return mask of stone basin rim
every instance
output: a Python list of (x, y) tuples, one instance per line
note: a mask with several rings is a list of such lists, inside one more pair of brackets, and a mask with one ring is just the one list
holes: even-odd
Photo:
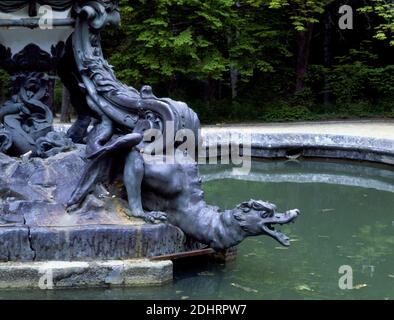
[[(369, 137), (364, 135), (350, 134), (314, 133), (283, 132), (281, 133), (265, 132), (253, 126), (246, 126), (238, 125), (234, 126), (202, 126), (201, 130), (203, 142), (203, 148), (209, 148), (210, 141), (214, 143), (219, 138), (220, 144), (225, 142), (222, 140), (223, 132), (237, 135), (242, 140), (242, 129), (249, 130), (254, 130), (251, 136), (251, 141), (252, 157), (265, 159), (287, 158), (287, 151), (295, 149), (301, 149), (303, 157), (341, 159), (348, 160), (363, 161), (394, 165), (394, 139), (389, 138)], [(55, 124), (55, 130), (66, 132), (70, 125), (68, 124)], [(345, 124), (354, 124), (351, 122), (345, 122)], [(220, 157), (220, 149), (218, 153)]]

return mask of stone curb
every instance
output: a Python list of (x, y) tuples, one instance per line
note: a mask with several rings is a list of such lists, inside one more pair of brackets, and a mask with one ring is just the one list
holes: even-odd
[(217, 131), (212, 128), (206, 131), (202, 130), (203, 142), (203, 147), (208, 148), (217, 145), (217, 140), (223, 145), (228, 144), (229, 140), (233, 143), (251, 144), (252, 148), (252, 156), (259, 158), (287, 158), (288, 152), (298, 148), (300, 155), (307, 157), (315, 157), (344, 159), (368, 161), (394, 165), (394, 140), (343, 135), (323, 134), (275, 133), (266, 134), (257, 132), (253, 133), (243, 133), (230, 127), (227, 133), (223, 133), (223, 129)]
[(144, 259), (134, 260), (117, 260), (86, 262), (74, 261), (23, 262), (14, 262), (0, 263), (0, 289), (50, 289), (88, 287), (138, 286), (161, 285), (172, 281), (173, 277), (173, 266), (172, 262), (168, 260), (162, 261), (152, 261)]

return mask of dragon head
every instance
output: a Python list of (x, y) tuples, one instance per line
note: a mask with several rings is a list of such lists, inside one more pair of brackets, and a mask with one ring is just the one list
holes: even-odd
[(240, 226), (248, 236), (267, 235), (275, 239), (284, 246), (290, 246), (290, 238), (278, 230), (275, 230), (274, 225), (277, 224), (282, 225), (290, 222), (294, 222), (297, 217), (300, 213), (299, 209), (290, 210), (283, 213), (276, 213), (277, 207), (273, 204), (268, 202), (252, 200), (239, 204), (234, 212), (234, 218), (239, 222)]

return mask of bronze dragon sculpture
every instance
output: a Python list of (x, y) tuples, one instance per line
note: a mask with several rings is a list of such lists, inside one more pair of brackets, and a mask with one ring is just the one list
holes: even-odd
[[(174, 140), (174, 132), (168, 132), (167, 124), (172, 123), (175, 132), (185, 128), (191, 130), (198, 141), (200, 124), (197, 116), (186, 104), (168, 99), (159, 99), (153, 95), (150, 87), (144, 86), (140, 92), (119, 82), (103, 56), (100, 44), (100, 31), (105, 25), (118, 23), (119, 15), (115, 1), (102, 0), (94, 3), (83, 2), (75, 8), (77, 27), (72, 39), (68, 42), (59, 73), (63, 82), (70, 89), (73, 105), (77, 108), (78, 119), (67, 133), (74, 142), (86, 142), (86, 155), (89, 160), (78, 187), (73, 194), (68, 204), (71, 211), (82, 203), (97, 182), (109, 182), (108, 167), (113, 167), (115, 160), (124, 159), (123, 172), (123, 182), (127, 192), (128, 201), (132, 214), (149, 222), (166, 221), (181, 228), (189, 236), (216, 249), (224, 249), (236, 245), (248, 236), (269, 235), (287, 247), (290, 243), (288, 237), (274, 229), (274, 225), (293, 222), (300, 213), (297, 209), (281, 213), (276, 212), (276, 206), (268, 202), (252, 200), (242, 203), (233, 209), (222, 212), (216, 207), (205, 204), (197, 163), (182, 164), (178, 163), (145, 163), (142, 151), (151, 144), (143, 139), (144, 132), (150, 129), (157, 129), (167, 138)], [(89, 132), (88, 128), (92, 123), (93, 127)]]

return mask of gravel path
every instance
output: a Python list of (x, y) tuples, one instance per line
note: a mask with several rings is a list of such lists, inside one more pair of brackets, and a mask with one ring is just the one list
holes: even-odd
[(259, 124), (253, 123), (231, 124), (207, 126), (203, 126), (203, 131), (207, 133), (211, 131), (222, 131), (234, 130), (238, 132), (247, 133), (245, 132), (254, 133), (270, 134), (275, 133), (293, 133), (316, 134), (327, 134), (364, 137), (394, 140), (394, 120), (369, 120), (367, 121), (346, 121), (312, 122), (273, 123), (263, 123)]

